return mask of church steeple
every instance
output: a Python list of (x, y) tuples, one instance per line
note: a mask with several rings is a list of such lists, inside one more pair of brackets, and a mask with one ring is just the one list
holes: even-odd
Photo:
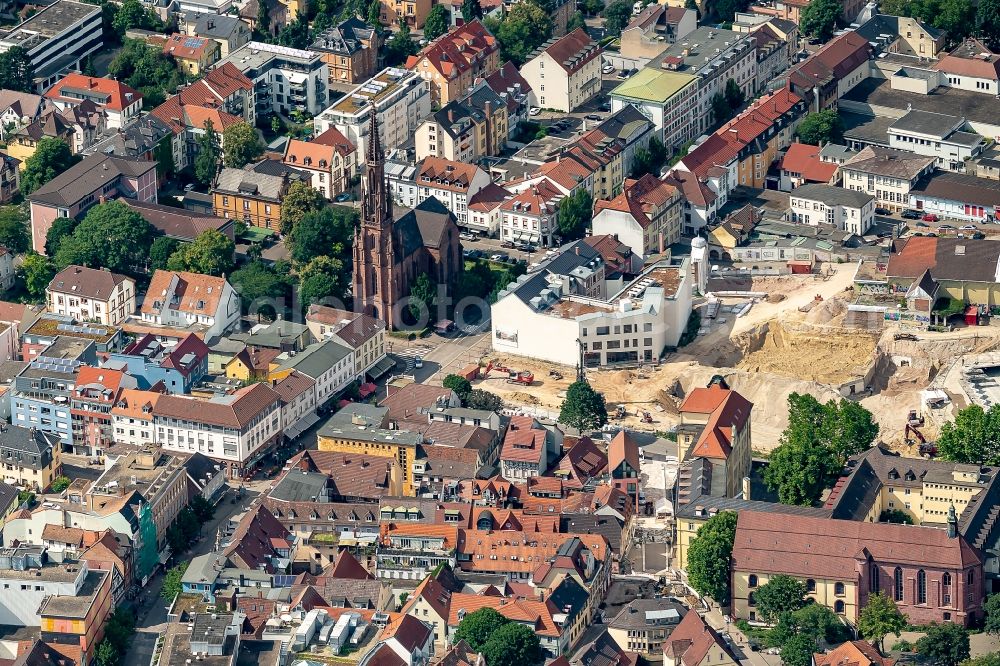
[(384, 157), (380, 140), (376, 106), (373, 100), (370, 105), (370, 116), (366, 160), (364, 195), (362, 203), (363, 224), (381, 226), (391, 224), (392, 214), (392, 206), (385, 182)]

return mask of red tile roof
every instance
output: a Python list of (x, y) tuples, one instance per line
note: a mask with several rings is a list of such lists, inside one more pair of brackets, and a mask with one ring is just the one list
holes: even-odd
[(830, 183), (837, 171), (837, 164), (821, 161), (819, 155), (820, 147), (801, 143), (793, 143), (781, 160), (780, 165), (781, 170), (800, 174), (805, 181), (819, 183)]
[(691, 391), (685, 399), (680, 408), (682, 414), (686, 412), (710, 415), (707, 423), (701, 433), (692, 450), (694, 456), (726, 460), (732, 452), (733, 429), (742, 431), (748, 426), (753, 405), (737, 392), (715, 383), (706, 388), (697, 388)]
[(72, 95), (72, 90), (84, 91), (90, 99), (94, 99), (95, 93), (99, 93), (105, 96), (105, 101), (94, 100), (106, 108), (115, 111), (122, 111), (130, 105), (142, 99), (141, 93), (116, 80), (108, 78), (91, 77), (76, 73), (68, 73), (43, 95), (49, 99), (71, 102), (82, 100)]
[(871, 644), (863, 640), (857, 640), (844, 643), (825, 654), (817, 653), (813, 655), (815, 666), (894, 666), (897, 660), (881, 656)]
[(650, 174), (646, 174), (637, 180), (626, 179), (621, 193), (610, 201), (604, 200), (597, 201), (594, 212), (595, 216), (605, 209), (629, 213), (643, 229), (647, 227), (652, 223), (650, 216), (679, 194), (678, 188), (671, 184), (661, 180)]
[(418, 186), (429, 187), (463, 193), (468, 193), (473, 180), (481, 169), (474, 165), (431, 156), (424, 159), (418, 167), (416, 177)]
[(608, 452), (608, 471), (617, 469), (624, 462), (628, 462), (631, 467), (635, 470), (639, 470), (639, 460), (638, 445), (632, 436), (625, 430), (621, 430), (611, 441)]
[(310, 143), (334, 147), (337, 152), (345, 157), (353, 153), (357, 150), (356, 146), (339, 131), (334, 127), (330, 127), (329, 129), (313, 138)]
[(503, 201), (512, 196), (508, 191), (496, 184), (491, 182), (481, 189), (468, 200), (468, 209), (480, 212), (489, 212), (501, 205)]
[(568, 73), (572, 74), (580, 70), (588, 63), (601, 56), (602, 50), (598, 44), (592, 39), (583, 28), (578, 28), (560, 38), (543, 50), (548, 55)]
[(451, 79), (458, 77), (461, 73), (480, 66), (493, 53), (499, 48), (495, 37), (476, 19), (469, 23), (453, 28), (432, 42), (416, 55), (408, 58), (405, 65), (406, 69), (416, 69), (421, 62), (425, 60), (444, 77)]
[(716, 631), (707, 624), (697, 612), (692, 611), (687, 613), (670, 635), (663, 645), (664, 654), (676, 664), (687, 666), (700, 666), (706, 655), (714, 646), (722, 649), (736, 664), (740, 661), (732, 652)]

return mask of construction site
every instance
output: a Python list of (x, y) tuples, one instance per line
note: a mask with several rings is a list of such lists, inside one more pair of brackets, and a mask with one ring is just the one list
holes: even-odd
[[(632, 429), (666, 433), (678, 424), (678, 407), (691, 388), (706, 385), (714, 375), (723, 375), (729, 385), (753, 402), (752, 425), (754, 450), (764, 454), (776, 446), (787, 423), (787, 398), (790, 393), (809, 393), (822, 402), (844, 398), (856, 400), (872, 412), (880, 427), (880, 439), (891, 448), (918, 456), (921, 442), (933, 441), (941, 424), (953, 418), (955, 412), (971, 403), (970, 382), (961, 360), (1000, 350), (1000, 326), (961, 327), (947, 333), (905, 332), (878, 317), (848, 308), (853, 300), (852, 265), (827, 266), (822, 274), (711, 279), (708, 290), (717, 296), (695, 299), (702, 325), (694, 342), (667, 354), (660, 364), (620, 369), (586, 369), (587, 380), (606, 397), (611, 423)], [(482, 360), (488, 370), (474, 384), (499, 394), (511, 408), (544, 417), (556, 417), (568, 386), (575, 380), (577, 369), (520, 357), (491, 355)], [(996, 400), (1000, 395), (1000, 353), (982, 374), (997, 388)]]

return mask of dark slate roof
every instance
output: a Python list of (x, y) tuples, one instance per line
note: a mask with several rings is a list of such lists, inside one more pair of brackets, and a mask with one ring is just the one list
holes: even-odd
[(10, 506), (17, 501), (19, 492), (17, 488), (6, 483), (0, 482), (0, 515), (5, 514)]
[(668, 613), (673, 610), (677, 615), (677, 621), (670, 624), (677, 624), (689, 610), (675, 599), (657, 599), (637, 598), (628, 603), (621, 610), (608, 624), (612, 628), (627, 630), (645, 630), (652, 626), (647, 620), (646, 613)]
[(440, 202), (434, 197), (429, 197), (412, 209), (403, 214), (394, 224), (394, 229), (402, 256), (409, 256), (422, 247), (437, 248), (441, 247), (443, 238), (450, 225), (457, 234), (457, 225), (453, 214)]
[(91, 153), (97, 153), (119, 157), (138, 158), (155, 148), (158, 143), (166, 137), (173, 137), (171, 128), (158, 117), (149, 114), (131, 122), (122, 128), (109, 130), (96, 141), (86, 152)]
[(120, 177), (138, 177), (156, 168), (156, 162), (144, 161), (101, 154), (91, 154), (38, 189), (28, 197), (30, 201), (63, 207), (69, 207), (108, 183), (116, 180)]
[(199, 452), (195, 452), (182, 463), (188, 475), (202, 488), (206, 483), (205, 477), (212, 478), (221, 471), (216, 468), (217, 463)]
[(328, 475), (318, 472), (301, 472), (293, 470), (283, 476), (268, 495), (274, 499), (288, 501), (317, 501), (313, 499), (322, 494), (328, 483)]
[(547, 601), (552, 603), (557, 608), (566, 613), (568, 621), (573, 619), (577, 614), (585, 609), (589, 594), (572, 576), (566, 576), (550, 594)]
[[(506, 291), (515, 293), (523, 302), (528, 303), (544, 289), (549, 288), (548, 275), (569, 275), (575, 269), (586, 266), (596, 258), (601, 258), (600, 253), (582, 239), (564, 246), (554, 258), (544, 263), (535, 273), (522, 276), (508, 287)], [(501, 297), (506, 294), (502, 292)]]
[(203, 37), (208, 37), (222, 39), (229, 39), (233, 33), (239, 30), (242, 21), (236, 17), (219, 14), (205, 14), (203, 15), (198, 15), (195, 28), (195, 35)]
[(356, 17), (351, 17), (339, 24), (331, 27), (316, 36), (311, 48), (318, 50), (331, 52), (344, 55), (351, 55), (363, 49), (362, 40), (371, 39), (373, 28)]
[(687, 518), (702, 517), (697, 512), (698, 508), (708, 511), (714, 509), (718, 511), (753, 511), (821, 518), (828, 518), (832, 515), (830, 509), (811, 507), (787, 505), (776, 503), (751, 500), (744, 500), (740, 498), (732, 498), (705, 496), (695, 497), (690, 503), (677, 507), (677, 518)]
[(54, 446), (58, 445), (58, 437), (34, 428), (26, 428), (14, 425), (8, 425), (4, 424), (0, 430), (0, 449), (11, 449), (31, 454), (41, 455), (48, 451)]
[(1000, 503), (1000, 475), (996, 475), (990, 481), (985, 489), (971, 499), (963, 511), (959, 519), (959, 533), (971, 544), (981, 550), (989, 548), (995, 548), (994, 544), (996, 540), (994, 533), (1000, 513), (997, 509)]
[(613, 550), (621, 553), (623, 531), (622, 526), (618, 520), (610, 516), (596, 515), (589, 513), (563, 513), (560, 517), (560, 532), (576, 534), (595, 534), (604, 536)]

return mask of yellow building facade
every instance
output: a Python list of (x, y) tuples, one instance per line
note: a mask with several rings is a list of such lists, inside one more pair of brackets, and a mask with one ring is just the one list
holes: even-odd
[(334, 432), (321, 430), (317, 437), (317, 447), (319, 451), (326, 451), (361, 454), (394, 459), (398, 464), (401, 471), (401, 489), (403, 496), (415, 497), (413, 464), (416, 458), (417, 444), (420, 439), (419, 434), (396, 430), (371, 428), (362, 430), (355, 434), (349, 431)]
[[(806, 586), (808, 598), (829, 608), (852, 624), (856, 624), (859, 610), (856, 601), (858, 597), (855, 580), (832, 579), (819, 577), (799, 580)], [(768, 582), (769, 576), (753, 572), (734, 570), (732, 576), (732, 586), (731, 595), (734, 616), (754, 621), (758, 619), (752, 595), (755, 590)]]

